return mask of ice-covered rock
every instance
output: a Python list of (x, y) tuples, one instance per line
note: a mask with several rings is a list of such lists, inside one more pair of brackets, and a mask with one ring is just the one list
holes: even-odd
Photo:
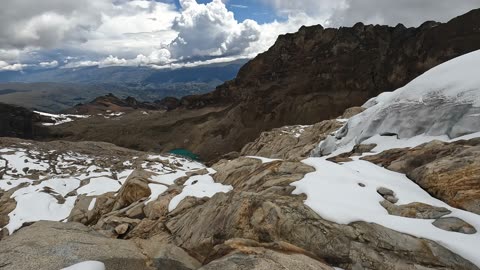
[(384, 93), (369, 101), (363, 106), (367, 108), (364, 112), (351, 118), (344, 127), (333, 136), (321, 143), (315, 153), (319, 155), (329, 154), (339, 147), (358, 144), (375, 136), (395, 136), (399, 139), (406, 139), (418, 136), (439, 137), (451, 139), (480, 131), (480, 76), (478, 76), (478, 66), (480, 66), (480, 51), (475, 51), (447, 62), (434, 68), (420, 76), (404, 87), (392, 92)]

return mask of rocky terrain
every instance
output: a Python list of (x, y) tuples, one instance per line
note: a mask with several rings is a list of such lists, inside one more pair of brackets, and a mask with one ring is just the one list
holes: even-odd
[[(12, 270), (35, 269), (99, 270), (146, 269), (191, 270), (268, 270), (272, 269), (379, 270), (480, 270), (480, 76), (480, 10), (474, 10), (447, 23), (426, 22), (418, 28), (392, 27), (357, 24), (351, 28), (325, 29), (321, 26), (303, 27), (298, 33), (281, 36), (273, 47), (244, 66), (237, 77), (208, 94), (148, 102), (107, 94), (57, 115), (0, 103), (0, 269)], [(181, 155), (161, 154), (173, 149), (180, 153), (199, 153), (203, 163)]]
[[(233, 151), (240, 151), (244, 145), (255, 140), (262, 132), (288, 125), (310, 125), (339, 116), (348, 108), (361, 105), (369, 99), (383, 92), (396, 90), (431, 68), (448, 60), (480, 48), (480, 10), (474, 10), (446, 23), (427, 22), (417, 28), (407, 28), (400, 24), (395, 27), (357, 24), (352, 27), (343, 27), (339, 29), (325, 28), (321, 26), (304, 27), (297, 33), (280, 36), (274, 46), (242, 67), (236, 78), (218, 87), (214, 92), (203, 95), (185, 97), (178, 101), (170, 100), (170, 111), (145, 117), (124, 117), (120, 126), (117, 121), (99, 121), (95, 119), (85, 119), (74, 124), (55, 126), (51, 131), (53, 137), (69, 140), (101, 140), (123, 146), (143, 150), (168, 151), (179, 147), (200, 155), (203, 160), (210, 161)], [(134, 140), (129, 134), (132, 125), (136, 127)]]
[[(480, 269), (480, 215), (480, 131), (478, 111), (480, 80), (472, 67), (480, 63), (480, 50), (452, 60), (432, 69), (405, 86), (391, 93), (382, 94), (359, 107), (352, 107), (336, 118), (311, 125), (284, 126), (264, 133), (237, 153), (230, 153), (209, 166), (179, 156), (161, 155), (122, 148), (108, 143), (55, 141), (41, 142), (10, 138), (0, 138), (0, 266), (4, 269), (107, 269), (256, 269)], [(431, 113), (431, 104), (440, 105), (444, 113)], [(452, 109), (464, 108), (453, 116)]]

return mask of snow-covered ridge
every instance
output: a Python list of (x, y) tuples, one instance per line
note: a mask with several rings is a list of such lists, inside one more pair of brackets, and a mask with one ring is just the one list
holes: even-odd
[(321, 144), (315, 155), (323, 155), (328, 154), (343, 146), (358, 144), (372, 137), (382, 135), (393, 135), (400, 139), (408, 139), (416, 136), (445, 137), (452, 139), (473, 133), (480, 132), (480, 77), (477, 70), (480, 65), (480, 51), (475, 51), (442, 64), (428, 71), (404, 87), (392, 92), (382, 94), (363, 105), (368, 109), (362, 113), (351, 118), (344, 127), (335, 134), (335, 138), (331, 137)]

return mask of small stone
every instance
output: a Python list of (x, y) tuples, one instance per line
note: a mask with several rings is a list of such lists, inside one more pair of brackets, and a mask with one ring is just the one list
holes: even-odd
[(377, 191), (380, 195), (384, 196), (388, 196), (389, 195), (394, 196), (394, 192), (390, 189), (383, 187), (381, 187), (377, 189)]
[(393, 204), (397, 203), (398, 202), (398, 198), (394, 196), (390, 195), (386, 195), (385, 197), (384, 195), (384, 199), (392, 203)]
[(198, 170), (189, 172), (186, 173), (186, 176), (190, 177), (200, 175), (204, 175), (208, 174), (208, 170), (206, 169), (202, 169)]
[(362, 183), (358, 183), (359, 186), (361, 187), (365, 187), (366, 185)]
[(116, 227), (115, 228), (115, 232), (119, 235), (123, 235), (127, 232), (129, 228), (129, 224), (124, 223), (126, 224), (121, 224)]
[(474, 234), (477, 232), (475, 228), (473, 226), (466, 222), (461, 219), (454, 217), (448, 217), (444, 218), (440, 218), (434, 221), (432, 224), (438, 228), (448, 231), (459, 232), (459, 233), (468, 234)]
[(437, 219), (441, 217), (451, 213), (451, 211), (443, 207), (438, 207), (422, 203), (416, 202), (408, 204), (402, 205), (395, 205), (391, 202), (387, 200), (384, 201), (380, 204), (387, 210), (389, 214), (399, 216), (411, 218), (424, 219)]

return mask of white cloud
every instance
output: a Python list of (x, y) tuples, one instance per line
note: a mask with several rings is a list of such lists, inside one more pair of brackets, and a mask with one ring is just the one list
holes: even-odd
[[(152, 14), (159, 16), (165, 12), (159, 10), (149, 15), (136, 13), (134, 18), (116, 15), (115, 19), (99, 27), (98, 33), (110, 33), (108, 38), (99, 38), (83, 44), (86, 51), (89, 47), (102, 48), (96, 51), (114, 52), (106, 58), (96, 61), (81, 61), (68, 63), (65, 67), (76, 67), (94, 65), (101, 67), (112, 66), (160, 66), (165, 65), (172, 66), (175, 61), (186, 61), (182, 65), (202, 64), (196, 58), (208, 58), (235, 59), (250, 56), (252, 45), (260, 40), (260, 27), (255, 21), (249, 20), (238, 22), (231, 11), (228, 11), (224, 3), (220, 0), (214, 0), (207, 4), (199, 4), (194, 0), (181, 0), (181, 13), (170, 10), (169, 18), (163, 18), (164, 21), (160, 23), (153, 20)], [(138, 20), (142, 16), (150, 21), (144, 25), (142, 29), (134, 29), (122, 28), (122, 20)], [(153, 3), (149, 6), (149, 10), (155, 10), (159, 7), (153, 7)], [(155, 40), (151, 40), (146, 36), (152, 36)], [(134, 34), (126, 32), (138, 32), (142, 33)], [(139, 8), (145, 10), (145, 5)], [(159, 29), (159, 25), (165, 27)]]
[(303, 25), (321, 24), (325, 26), (350, 26), (357, 22), (395, 24), (401, 21), (408, 26), (415, 26), (426, 20), (432, 19), (445, 21), (478, 6), (478, 0), (457, 0), (453, 6), (450, 0), (295, 0), (259, 0), (271, 7), (283, 19), (260, 25), (253, 20), (237, 21), (232, 11), (238, 11), (246, 6), (230, 3), (226, 0), (213, 0), (206, 4), (200, 4), (194, 0), (180, 0), (181, 10), (177, 9), (172, 0), (159, 1), (146, 0), (3, 0), (0, 12), (0, 70), (20, 70), (26, 67), (48, 68), (58, 66), (66, 67), (128, 65), (136, 66), (173, 67), (194, 65), (252, 57), (273, 45), (279, 34), (295, 32)]
[[(336, 10), (341, 10), (347, 8), (347, 0), (297, 0), (293, 1), (289, 0), (261, 0), (264, 2), (272, 6), (278, 13), (289, 16), (296, 16), (300, 14), (304, 14), (308, 17), (319, 19), (319, 23), (323, 23), (329, 19)], [(380, 0), (383, 1), (388, 1), (386, 0)]]
[(10, 64), (4, 61), (0, 61), (0, 71), (20, 71), (24, 68), (28, 66), (23, 64), (18, 63)]
[(199, 56), (222, 56), (236, 54), (242, 54), (251, 44), (259, 39), (260, 32), (258, 24), (254, 21), (250, 20), (239, 22), (234, 18), (233, 12), (228, 11), (224, 3), (220, 0), (215, 0), (206, 4), (199, 4), (194, 0), (179, 0), (182, 7), (182, 14), (175, 19), (172, 29), (178, 32), (178, 35), (168, 48), (173, 58), (178, 59)]
[(85, 39), (90, 29), (95, 28), (100, 21), (98, 10), (103, 10), (108, 4), (108, 0), (97, 0), (93, 1), (85, 0), (68, 1), (60, 0), (43, 0), (40, 2), (28, 0), (7, 0), (2, 2), (2, 7), (0, 13), (0, 47), (4, 49), (43, 48), (52, 48), (63, 42), (69, 42), (80, 41)]
[(358, 22), (363, 22), (367, 24), (383, 24), (394, 25), (402, 23), (408, 26), (417, 26), (428, 20), (433, 20), (445, 22), (470, 10), (479, 7), (480, 2), (477, 0), (456, 0), (454, 5), (451, 0), (297, 0), (293, 1), (289, 0), (261, 0), (265, 3), (273, 7), (279, 14), (292, 15), (303, 13), (325, 26), (350, 26)]
[(136, 0), (123, 3), (115, 6), (111, 9), (102, 13), (102, 22), (95, 32), (91, 33), (89, 40), (78, 47), (85, 51), (90, 51), (97, 54), (109, 55), (112, 54), (118, 57), (125, 58), (132, 58), (140, 54), (149, 54), (168, 44), (175, 38), (177, 33), (171, 29), (174, 20), (179, 14), (174, 5), (159, 2), (143, 0)]
[(39, 65), (40, 67), (45, 68), (54, 68), (58, 66), (59, 64), (57, 60), (54, 60), (50, 62), (40, 62)]

